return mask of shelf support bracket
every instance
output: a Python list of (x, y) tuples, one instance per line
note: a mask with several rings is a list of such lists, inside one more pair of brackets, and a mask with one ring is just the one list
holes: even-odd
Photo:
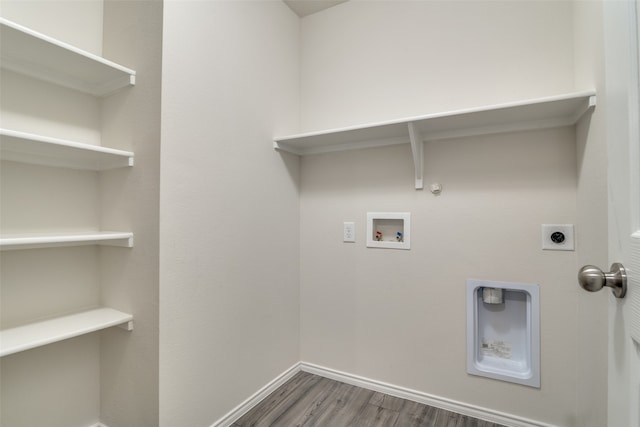
[(594, 109), (596, 105), (596, 95), (591, 95), (585, 100), (581, 103), (578, 109), (574, 111), (574, 114), (572, 119), (572, 123), (577, 123), (581, 119), (583, 115), (589, 111)]
[(414, 122), (409, 122), (408, 127), (413, 158), (415, 171), (415, 186), (416, 190), (420, 190), (424, 188), (423, 179), (423, 159), (424, 141), (417, 127)]
[(119, 325), (117, 325), (117, 327), (126, 331), (133, 331), (133, 320), (131, 320)]

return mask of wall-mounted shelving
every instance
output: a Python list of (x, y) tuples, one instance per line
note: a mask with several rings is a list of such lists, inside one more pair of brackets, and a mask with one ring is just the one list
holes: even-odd
[(135, 156), (132, 152), (114, 149), (44, 136), (26, 133), (7, 129), (0, 129), (0, 159), (38, 165), (61, 167), (76, 169), (99, 171), (133, 166)]
[(416, 189), (423, 189), (423, 142), (429, 141), (488, 134), (551, 128), (573, 125), (588, 111), (594, 108), (596, 103), (595, 90), (561, 95), (438, 113), (389, 121), (274, 138), (274, 149), (301, 155), (305, 155), (411, 143), (416, 175)]
[(133, 316), (110, 308), (99, 308), (91, 310), (25, 325), (0, 331), (0, 357), (1, 357), (75, 337), (115, 326), (122, 326), (129, 331), (133, 329)]
[(129, 232), (118, 232), (104, 231), (102, 232), (68, 233), (52, 234), (33, 234), (11, 235), (4, 235), (0, 236), (0, 250), (8, 250), (29, 249), (68, 246), (97, 245), (103, 245), (133, 248), (133, 233)]
[(32, 77), (81, 91), (96, 96), (106, 96), (122, 88), (135, 84), (135, 71), (63, 42), (42, 34), (0, 17), (0, 49), (1, 53), (0, 62), (2, 68)]
[[(56, 90), (54, 98), (44, 93), (30, 91), (30, 79), (15, 79), (16, 86), (4, 108), (9, 108), (12, 102), (21, 102), (19, 126), (0, 130), (0, 160), (16, 162), (7, 172), (2, 184), (11, 190), (6, 194), (24, 194), (25, 199), (42, 197), (42, 192), (55, 189), (60, 202), (51, 204), (52, 217), (61, 216), (75, 209), (100, 210), (100, 197), (85, 199), (86, 192), (75, 193), (73, 185), (69, 188), (69, 181), (91, 177), (85, 188), (99, 193), (105, 187), (117, 192), (113, 185), (123, 174), (103, 173), (97, 181), (92, 173), (134, 166), (134, 156), (132, 152), (74, 141), (74, 127), (92, 126), (116, 129), (116, 123), (101, 123), (100, 111), (92, 110), (77, 120), (69, 115), (59, 115), (63, 123), (52, 123), (49, 127), (38, 111), (40, 103), (58, 103), (71, 107), (70, 113), (89, 103), (94, 105), (97, 97), (105, 97), (135, 84), (137, 72), (128, 68), (0, 17), (0, 66), (3, 72), (12, 72), (72, 90)], [(8, 289), (26, 287), (36, 292), (49, 284), (48, 269), (32, 265), (33, 257), (22, 249), (59, 248), (41, 254), (44, 258), (50, 254), (65, 263), (58, 268), (65, 275), (52, 278), (54, 282), (66, 279), (66, 274), (71, 280), (91, 275), (100, 286), (108, 280), (99, 266), (104, 251), (95, 251), (88, 255), (98, 263), (79, 266), (75, 257), (61, 259), (54, 256), (69, 252), (65, 247), (98, 245), (133, 248), (133, 233), (129, 231), (102, 231), (101, 222), (108, 222), (98, 216), (88, 225), (70, 225), (68, 230), (60, 230), (45, 219), (28, 229), (12, 218), (20, 218), (24, 204), (10, 202), (14, 199), (8, 196), (2, 208), (10, 212), (0, 235), (0, 251), (16, 251), (11, 253), (3, 252), (15, 264), (12, 273), (3, 273), (3, 297), (18, 312), (22, 305), (29, 306), (33, 303), (28, 294), (15, 295)], [(25, 370), (35, 362), (18, 354), (27, 350), (117, 326), (129, 331), (133, 330), (133, 315), (118, 310), (117, 306), (86, 310), (95, 303), (90, 297), (79, 297), (71, 315), (63, 294), (47, 301), (47, 307), (37, 307), (32, 317), (38, 321), (20, 325), (22, 319), (6, 318), (7, 324), (20, 326), (0, 330), (0, 356), (9, 356)], [(47, 171), (48, 186), (37, 186), (24, 183), (43, 172), (26, 165), (73, 169), (91, 172), (71, 173), (63, 171)], [(89, 395), (99, 393), (94, 382), (77, 378), (73, 386), (86, 387)], [(102, 362), (91, 354), (78, 354), (79, 359), (89, 358), (96, 367)], [(79, 347), (71, 341), (60, 345), (68, 352), (73, 352)], [(128, 259), (130, 251), (120, 250), (118, 256)], [(84, 280), (78, 280), (73, 289), (84, 288)], [(36, 274), (21, 274), (24, 270), (36, 268)], [(79, 96), (72, 91), (79, 91), (90, 96)], [(108, 108), (114, 111), (120, 106), (114, 105)], [(55, 360), (51, 360), (51, 369), (55, 369)], [(108, 288), (101, 288), (100, 293), (108, 292)], [(44, 119), (56, 120), (57, 115)]]

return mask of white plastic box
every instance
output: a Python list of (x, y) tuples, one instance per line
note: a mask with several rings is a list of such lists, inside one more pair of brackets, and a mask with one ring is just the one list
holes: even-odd
[[(467, 283), (467, 373), (540, 388), (540, 321), (539, 286), (534, 284), (512, 283), (469, 279)], [(497, 304), (483, 302), (482, 291), (484, 287), (502, 289), (504, 302)]]
[(367, 212), (367, 247), (410, 250), (410, 236), (411, 228), (409, 212)]

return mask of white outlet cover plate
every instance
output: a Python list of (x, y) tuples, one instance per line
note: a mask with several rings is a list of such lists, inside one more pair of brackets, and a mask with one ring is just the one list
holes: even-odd
[(344, 222), (343, 225), (343, 242), (355, 242), (355, 222)]
[[(542, 224), (541, 228), (542, 248), (544, 250), (552, 250), (571, 251), (575, 250), (574, 224)], [(557, 243), (551, 239), (552, 234), (560, 231), (564, 236), (564, 241)]]

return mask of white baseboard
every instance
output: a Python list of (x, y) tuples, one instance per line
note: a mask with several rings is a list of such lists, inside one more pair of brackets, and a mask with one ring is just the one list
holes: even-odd
[[(370, 390), (413, 401), (460, 414), (510, 427), (557, 427), (550, 424), (540, 422), (513, 415), (476, 406), (432, 395), (418, 391), (339, 371), (305, 362), (299, 362), (281, 374), (213, 424), (211, 427), (229, 427), (274, 391), (297, 373), (302, 371)], [(107, 427), (100, 424), (91, 427)]]
[(512, 427), (557, 427), (552, 425), (472, 405), (428, 394), (398, 386), (323, 367), (305, 362), (300, 362), (301, 370), (313, 374), (370, 390), (413, 401), (475, 418)]
[(299, 362), (295, 364), (259, 390), (243, 402), (221, 418), (210, 427), (229, 427), (236, 421), (267, 397), (271, 393), (290, 379), (301, 370)]

